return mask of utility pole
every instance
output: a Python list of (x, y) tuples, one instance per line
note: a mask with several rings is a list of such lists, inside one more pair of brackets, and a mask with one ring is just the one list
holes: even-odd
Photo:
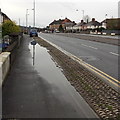
[(82, 10), (83, 14), (83, 20), (84, 18), (84, 10)]
[(35, 0), (33, 2), (33, 27), (35, 27)]
[(28, 25), (28, 9), (26, 9), (26, 29)]
[(20, 25), (20, 17), (19, 19), (19, 27)]

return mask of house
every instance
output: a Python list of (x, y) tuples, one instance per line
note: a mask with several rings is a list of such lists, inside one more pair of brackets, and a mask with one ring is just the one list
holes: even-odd
[(1, 18), (2, 16), (1, 21), (3, 23), (7, 20), (8, 20), (12, 21), (10, 19), (5, 13), (1, 12)]
[(58, 30), (60, 25), (62, 24), (63, 20), (59, 19), (60, 20), (55, 20), (51, 23), (49, 25), (49, 29), (52, 30), (56, 30), (57, 29)]
[(59, 26), (62, 25), (62, 26), (65, 31), (67, 27), (72, 26), (76, 23), (75, 22), (70, 20), (71, 19), (66, 18), (64, 19), (54, 20), (53, 22), (49, 24), (49, 29), (51, 30), (55, 30), (53, 31), (58, 30), (59, 30)]
[(92, 30), (97, 28), (101, 28), (102, 26), (100, 22), (99, 24), (99, 22), (94, 19), (96, 18), (92, 18), (92, 21), (91, 21), (84, 25), (84, 30), (86, 30), (91, 29), (89, 30), (93, 29)]
[(73, 26), (73, 30), (77, 31), (75, 32), (79, 32), (83, 30), (84, 30), (84, 26), (86, 23), (82, 20), (80, 20), (82, 21), (77, 24)]
[(103, 28), (110, 30), (120, 30), (120, 18), (113, 18), (109, 19), (105, 19), (105, 20), (101, 22)]

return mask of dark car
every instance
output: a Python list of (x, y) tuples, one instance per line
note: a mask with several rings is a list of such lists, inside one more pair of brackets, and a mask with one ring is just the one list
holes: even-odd
[(38, 34), (37, 29), (31, 29), (30, 32), (30, 37), (35, 37), (33, 36), (38, 37)]

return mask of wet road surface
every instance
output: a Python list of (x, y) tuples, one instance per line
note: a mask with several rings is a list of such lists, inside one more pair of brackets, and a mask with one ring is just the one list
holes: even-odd
[[(98, 118), (98, 117), (95, 113), (84, 100), (75, 90), (70, 84), (62, 73), (59, 67), (56, 67), (56, 65), (51, 58), (46, 49), (42, 47), (37, 44), (34, 50), (32, 44), (31, 46), (29, 42), (33, 40), (25, 35), (22, 45), (19, 50), (18, 50), (16, 59), (7, 79), (4, 83), (3, 90), (3, 118)], [(34, 66), (33, 64), (34, 61)]]
[(57, 35), (53, 34), (46, 34), (40, 33), (39, 36), (55, 44), (68, 52), (69, 52), (83, 60), (93, 66), (106, 73), (114, 78), (118, 80), (118, 55), (119, 57), (118, 49), (119, 47), (115, 45), (113, 45), (102, 43), (86, 40), (85, 40), (74, 38), (62, 36)]

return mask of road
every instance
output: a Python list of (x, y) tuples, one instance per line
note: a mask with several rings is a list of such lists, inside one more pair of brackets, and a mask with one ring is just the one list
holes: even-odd
[(92, 120), (92, 118), (99, 118), (96, 114), (85, 101), (76, 91), (71, 85), (61, 71), (59, 67), (56, 67), (56, 64), (54, 63), (46, 49), (37, 44), (34, 51), (32, 44), (31, 46), (30, 42), (34, 39), (32, 39), (28, 36), (25, 36), (21, 45), (21, 46), (17, 52), (17, 56), (8, 77), (4, 83), (2, 91), (3, 96), (2, 97), (3, 102), (2, 103), (2, 113), (3, 118), (36, 118), (88, 118)]
[[(86, 35), (84, 36), (88, 35), (87, 36), (100, 37), (108, 38), (119, 39), (120, 36), (119, 35), (115, 36), (105, 35), (100, 35), (88, 34), (80, 34), (81, 35)], [(78, 35), (79, 35), (79, 34), (78, 34)]]
[(85, 40), (74, 38), (62, 36), (57, 35), (53, 34), (47, 34), (41, 33), (38, 35), (45, 39), (55, 44), (65, 50), (69, 52), (83, 60), (93, 66), (97, 68), (105, 73), (106, 73), (116, 79), (118, 79), (118, 57), (119, 55), (118, 50), (118, 46), (97, 42)]

